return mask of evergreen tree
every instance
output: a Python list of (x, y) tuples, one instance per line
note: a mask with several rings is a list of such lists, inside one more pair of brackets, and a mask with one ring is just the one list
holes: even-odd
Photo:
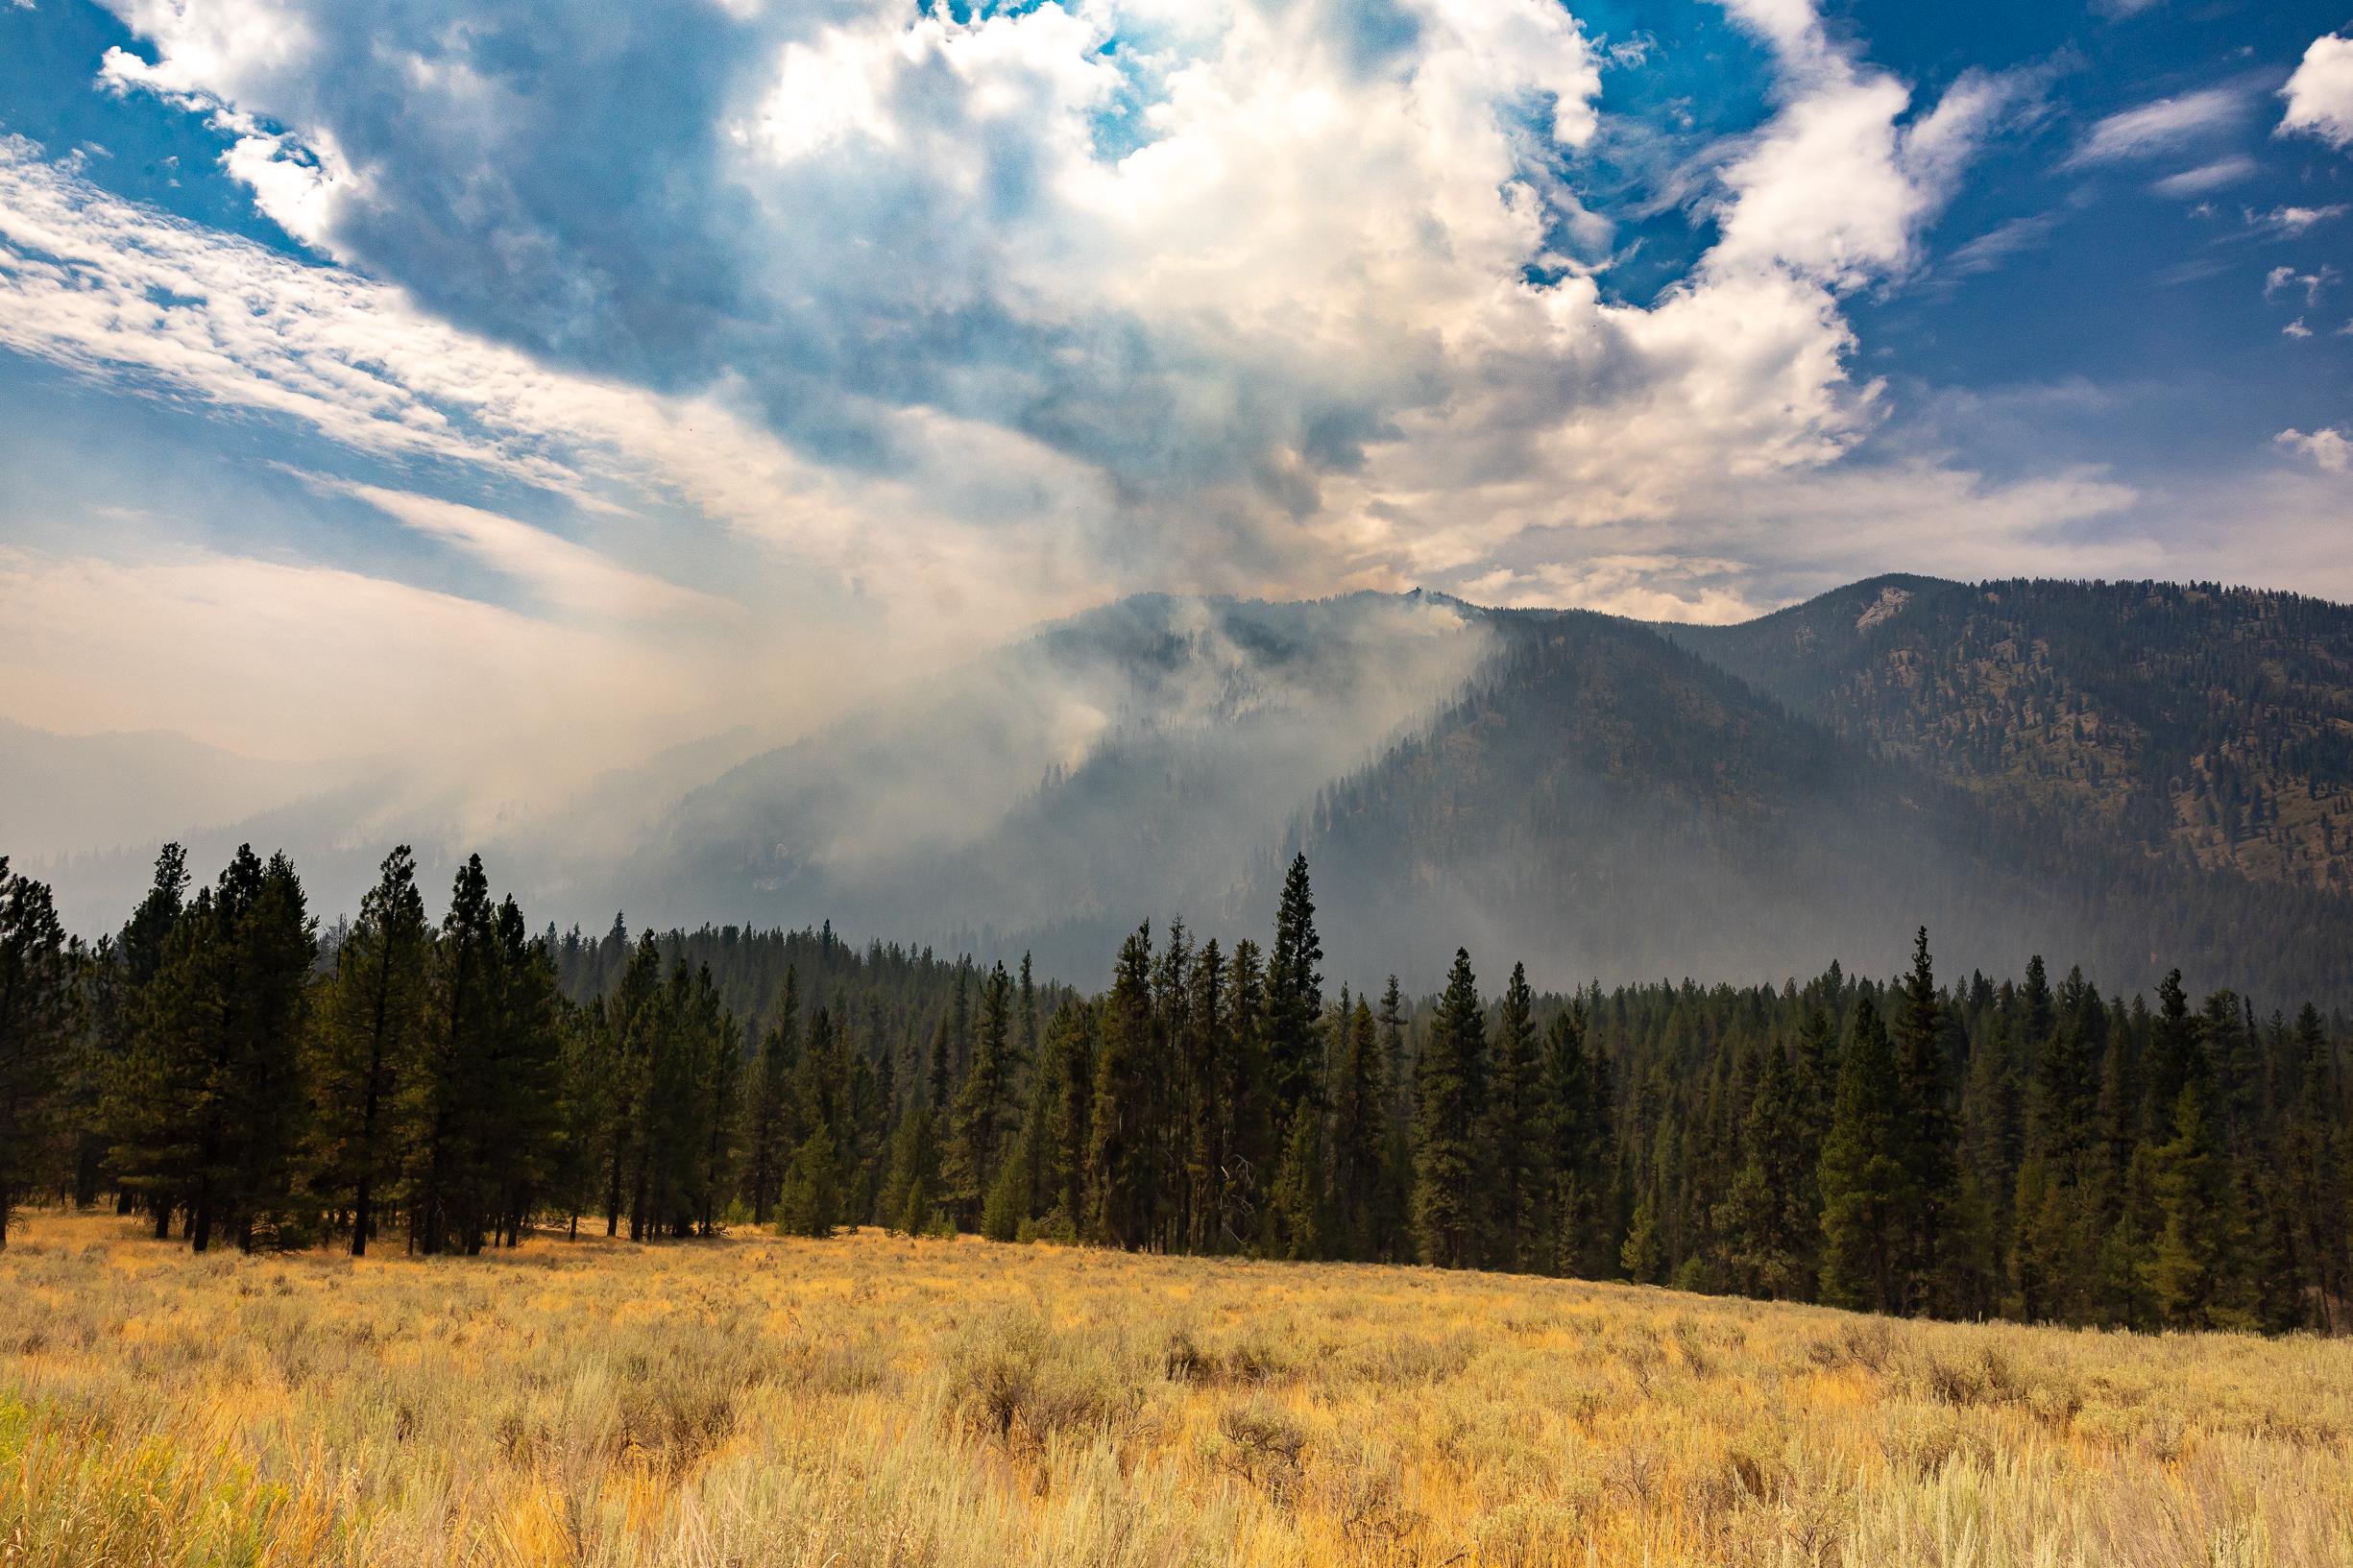
[(431, 934), (410, 848), (402, 844), (383, 860), (376, 884), (362, 898), (358, 918), (337, 949), (334, 975), (324, 995), (313, 1049), (312, 1187), (328, 1209), (350, 1215), (352, 1255), (363, 1256), (380, 1219), (380, 1206), (399, 1179), (400, 1150), (394, 1132), (403, 1075), (411, 1070), (424, 1039), (432, 956)]
[(1382, 1052), (1371, 1008), (1360, 999), (1347, 1016), (1332, 1092), (1332, 1160), (1339, 1253), (1354, 1260), (1379, 1257), (1386, 1221), (1387, 1150), (1390, 1120)]
[(979, 1026), (968, 1071), (957, 1098), (944, 1171), (947, 1194), (964, 1225), (977, 1225), (982, 1204), (1016, 1122), (1015, 1062), (1010, 1035), (1013, 994), (1005, 967), (999, 962), (981, 987)]
[(1477, 1145), (1483, 1119), (1486, 1060), (1484, 1011), (1467, 951), (1458, 950), (1417, 1074), (1415, 1177), (1412, 1202), (1414, 1230), (1421, 1262), (1448, 1267), (1468, 1267), (1481, 1257), (1486, 1217), (1480, 1188), (1482, 1165)]
[(917, 1105), (903, 1117), (892, 1134), (885, 1174), (877, 1204), (883, 1223), (910, 1235), (927, 1233), (931, 1228), (932, 1211), (939, 1186), (939, 1155), (933, 1116), (929, 1106)]
[(1574, 1003), (1555, 1016), (1545, 1034), (1545, 1104), (1550, 1116), (1548, 1163), (1555, 1187), (1551, 1206), (1553, 1266), (1559, 1272), (1586, 1278), (1607, 1277), (1621, 1265), (1610, 1219), (1610, 1165), (1614, 1139), (1606, 1061), (1589, 1056), (1586, 1049), (1586, 1015), (1582, 1003)]
[(1917, 931), (1912, 967), (1904, 981), (1894, 1025), (1902, 1095), (1895, 1151), (1904, 1168), (1904, 1233), (1901, 1245), (1902, 1309), (1916, 1315), (1951, 1311), (1960, 1294), (1947, 1252), (1958, 1195), (1952, 1119), (1947, 1099), (1949, 1073), (1944, 1039), (1944, 1012), (1933, 974), (1926, 928)]
[(1088, 1212), (1084, 1233), (1099, 1242), (1132, 1250), (1147, 1244), (1156, 1217), (1159, 1172), (1155, 1168), (1156, 1123), (1154, 1100), (1158, 1066), (1150, 981), (1151, 942), (1148, 927), (1140, 929), (1123, 944), (1113, 986), (1103, 1006), (1094, 1098), (1089, 1116), (1085, 1182)]
[(1719, 1231), (1729, 1251), (1727, 1271), (1734, 1288), (1745, 1295), (1778, 1299), (1801, 1297), (1807, 1292), (1806, 1233), (1812, 1225), (1813, 1211), (1807, 1200), (1810, 1183), (1801, 1164), (1806, 1142), (1795, 1076), (1784, 1049), (1777, 1043), (1766, 1049), (1742, 1123), (1742, 1160), (1727, 1193)]
[(815, 1238), (831, 1237), (841, 1220), (837, 1150), (830, 1131), (821, 1124), (800, 1146), (787, 1170), (778, 1204), (777, 1229), (781, 1235)]
[(1302, 852), (1296, 856), (1287, 874), (1266, 968), (1266, 1051), (1274, 1107), (1285, 1125), (1298, 1101), (1318, 1092), (1321, 1064), (1318, 1030), (1322, 1009), (1321, 964), (1322, 953), (1316, 927), (1307, 859)]
[(775, 1015), (763, 1034), (753, 1071), (744, 1141), (748, 1165), (748, 1189), (754, 1222), (764, 1227), (769, 1221), (793, 1147), (794, 1076), (799, 1055), (799, 1006), (797, 970), (788, 966), (777, 1001)]
[(1320, 1137), (1321, 1120), (1312, 1103), (1303, 1102), (1296, 1108), (1271, 1196), (1274, 1248), (1277, 1256), (1298, 1260), (1313, 1260), (1322, 1256), (1326, 1208), (1322, 1182), (1323, 1162)]
[(1089, 1216), (1085, 1177), (1091, 1147), (1091, 1117), (1095, 1101), (1096, 1009), (1075, 1001), (1057, 1009), (1048, 1026), (1044, 1059), (1037, 1080), (1033, 1123), (1040, 1133), (1036, 1142), (1038, 1202), (1051, 1229), (1075, 1241)]
[(1485, 1100), (1485, 1144), (1495, 1266), (1511, 1271), (1541, 1266), (1546, 1261), (1544, 1242), (1551, 1228), (1547, 1217), (1551, 1169), (1546, 1157), (1548, 1111), (1544, 1103), (1545, 1083), (1534, 1016), (1534, 998), (1522, 964), (1516, 963), (1502, 999), (1492, 1051)]
[(47, 885), (10, 871), (7, 856), (0, 856), (0, 1250), (7, 1246), (11, 1216), (34, 1179), (38, 1155), (46, 1142), (76, 1019), (76, 981), (81, 953), (65, 938)]
[(1903, 1078), (1869, 992), (1857, 1000), (1855, 1023), (1842, 1060), (1831, 1128), (1825, 1143), (1819, 1179), (1823, 1197), (1821, 1297), (1830, 1304), (1885, 1313), (1900, 1311), (1905, 1300), (1901, 1269), (1908, 1203), (1906, 1173), (1900, 1155), (1898, 1115), (1903, 1102)]

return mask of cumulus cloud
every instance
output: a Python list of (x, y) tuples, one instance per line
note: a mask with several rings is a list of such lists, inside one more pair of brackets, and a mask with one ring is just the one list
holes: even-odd
[(2353, 467), (2353, 442), (2344, 431), (2332, 427), (2323, 427), (2308, 433), (2292, 428), (2281, 432), (2273, 439), (2282, 449), (2301, 454), (2324, 471), (2331, 473), (2343, 473)]
[[(2036, 77), (1968, 72), (1928, 94), (1875, 65), (1806, 0), (1726, 0), (1725, 11), (1764, 46), (1765, 111), (1691, 163), (1692, 262), (1631, 299), (1612, 274), (1630, 242), (1587, 198), (1604, 131), (1603, 69), (1637, 71), (1555, 0), (1088, 0), (961, 9), (885, 0), (471, 7), (427, 0), (107, 0), (140, 40), (106, 62), (104, 84), (201, 114), (228, 138), (224, 171), (313, 255), (306, 260), (127, 203), (23, 141), (0, 144), (0, 347), (198, 408), (294, 424), (351, 453), (367, 477), (312, 477), (513, 590), (494, 611), (576, 637), (643, 638), (701, 671), (676, 627), (765, 608), (735, 580), (755, 560), (824, 587), (823, 630), (869, 663), (874, 644), (966, 645), (1133, 588), (1301, 593), (1410, 585), (1720, 619), (1865, 567), (2118, 568), (2116, 549), (2077, 550), (2067, 530), (2115, 514), (2131, 493), (2098, 474), (1999, 482), (1942, 462), (1858, 455), (1883, 421), (1884, 388), (1856, 369), (1851, 297), (1920, 274), (1929, 236), (1976, 156), (2035, 100)], [(1988, 266), (2049, 232), (2042, 221), (1963, 249), (1954, 270)], [(696, 541), (698, 570), (652, 570), (636, 530)], [(2101, 145), (2172, 144), (2147, 126)], [(740, 715), (773, 690), (730, 691)]]
[[(1837, 459), (1873, 419), (1874, 390), (1851, 381), (1839, 293), (1906, 273), (1970, 156), (2025, 89), (2018, 79), (1966, 74), (1931, 105), (1826, 35), (1807, 0), (1739, 0), (1728, 9), (1772, 47), (1779, 80), (1772, 117), (1722, 160), (1714, 245), (1694, 274), (1646, 309), (1611, 303), (1590, 276), (1612, 231), (1579, 198), (1574, 159), (1597, 133), (1602, 58), (1575, 17), (1551, 0), (1389, 0), (1371, 6), (1084, 0), (968, 14), (863, 0), (804, 8), (647, 8), (643, 16), (531, 7), (532, 16), (437, 27), (324, 12), (306, 0), (112, 0), (157, 59), (111, 60), (109, 80), (169, 95), (277, 139), (229, 165), (300, 236), (491, 342), (554, 355), (608, 383), (725, 388), (751, 461), (695, 465), (781, 476), (787, 496), (832, 494), (838, 557), (927, 512), (976, 524), (966, 563), (978, 572), (1045, 500), (1072, 594), (1131, 584), (1311, 591), (1455, 568), (1527, 525), (1669, 511), (1685, 473), (1801, 468)], [(625, 139), (555, 116), (637, 113)], [(636, 82), (659, 50), (669, 64), (659, 101)]]
[(2340, 150), (2353, 145), (2353, 36), (2330, 33), (2315, 40), (2282, 90), (2287, 105), (2278, 130), (2283, 133), (2299, 133), (2313, 135)]

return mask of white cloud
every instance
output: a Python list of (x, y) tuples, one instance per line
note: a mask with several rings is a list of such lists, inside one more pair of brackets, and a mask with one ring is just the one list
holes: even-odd
[(1525, 569), (1502, 567), (1463, 583), (1460, 595), (1478, 603), (1506, 608), (1574, 608), (1648, 620), (1722, 624), (1750, 619), (1773, 607), (1747, 598), (1736, 582), (1748, 569), (1739, 562), (1652, 553), (1641, 555), (1603, 555), (1573, 563), (1552, 563)]
[(2332, 34), (2316, 38), (2281, 92), (2288, 103), (2278, 131), (2311, 134), (2341, 150), (2353, 145), (2353, 36)]
[(317, 488), (351, 495), (415, 531), (445, 542), (529, 588), (549, 605), (564, 610), (622, 618), (741, 617), (743, 607), (621, 566), (605, 556), (544, 529), (492, 512), (423, 495), (303, 474)]
[(2344, 431), (2332, 427), (2323, 427), (2308, 433), (2292, 428), (2280, 432), (2273, 440), (2283, 449), (2300, 453), (2328, 473), (2343, 473), (2353, 467), (2353, 442)]
[[(999, 633), (1028, 617), (1082, 602), (1094, 582), (1060, 561), (1047, 527), (1104, 499), (1066, 464), (1017, 440), (924, 415), (900, 421), (910, 451), (906, 483), (836, 475), (814, 469), (740, 409), (741, 398), (725, 382), (683, 398), (546, 368), (522, 351), (458, 330), (419, 307), (403, 291), (331, 266), (310, 265), (112, 197), (43, 160), (30, 142), (0, 136), (0, 348), (230, 410), (289, 419), (356, 452), (403, 463), (453, 463), (545, 489), (594, 512), (680, 502), (738, 533), (787, 552), (847, 586), (874, 582), (925, 638)], [(932, 509), (916, 487), (929, 475), (966, 494), (1001, 482), (1058, 510), (1031, 529), (1012, 524), (983, 537)], [(1020, 575), (994, 587), (976, 569), (992, 551)]]
[(2284, 291), (2293, 290), (2301, 293), (2308, 306), (2317, 303), (2321, 292), (2338, 278), (2337, 269), (2324, 263), (2314, 272), (2300, 273), (2289, 266), (2274, 267), (2267, 274), (2263, 294), (2268, 300)]
[(2244, 110), (2244, 96), (2235, 88), (2216, 87), (2157, 100), (2098, 120), (2067, 162), (2078, 165), (2141, 157), (2167, 152), (2235, 122)]
[(2333, 204), (2319, 206), (2284, 205), (2264, 213), (2246, 209), (2243, 216), (2250, 228), (2291, 237), (2298, 236), (2320, 224), (2335, 220), (2353, 208), (2344, 204)]
[(2158, 180), (2149, 187), (2155, 194), (2175, 198), (2198, 196), (2249, 178), (2257, 168), (2252, 158), (2243, 156), (2230, 156)]
[(2282, 335), (2294, 339), (2307, 339), (2314, 335), (2301, 317), (2292, 321), (2282, 328)]
[[(893, 637), (947, 645), (1138, 586), (1298, 593), (1423, 581), (1711, 616), (1769, 603), (1783, 588), (1712, 567), (1737, 559), (1827, 576), (1846, 564), (1902, 566), (1904, 537), (1953, 560), (2120, 564), (2061, 537), (2125, 505), (2122, 486), (2082, 472), (2004, 486), (1928, 459), (1892, 465), (1851, 455), (1881, 421), (1881, 388), (1856, 372), (1846, 296), (1910, 276), (1969, 162), (2035, 89), (2031, 77), (1965, 74), (1930, 101), (1826, 31), (1808, 0), (1726, 0), (1771, 54), (1770, 116), (1697, 163), (1713, 247), (1646, 305), (1617, 302), (1598, 282), (1619, 238), (1581, 199), (1582, 155), (1601, 134), (1602, 51), (1558, 0), (1400, 0), (1410, 25), (1367, 54), (1322, 0), (1078, 0), (955, 17), (884, 0), (708, 9), (751, 30), (726, 86), (698, 100), (691, 166), (593, 181), (593, 197), (660, 186), (660, 253), (636, 276), (611, 240), (643, 213), (568, 215), (539, 141), (555, 134), (525, 82), (486, 78), (471, 34), (303, 0), (112, 0), (157, 58), (109, 60), (109, 81), (189, 105), (235, 136), (228, 168), (282, 225), (341, 265), (312, 266), (110, 197), (15, 142), (0, 150), (0, 346), (226, 412), (291, 420), (401, 475), (351, 493), (515, 582), (574, 632), (624, 617), (656, 641), (695, 614), (623, 533), (641, 515), (780, 548)], [(619, 11), (563, 7), (545, 52), (591, 70)], [(594, 526), (532, 529), (496, 494), (523, 483), (570, 499)], [(2048, 222), (1956, 255), (1962, 272), (2040, 238)], [(707, 560), (679, 582), (736, 584)], [(631, 307), (654, 325), (630, 337), (611, 325)], [(650, 358), (668, 393), (632, 383)]]

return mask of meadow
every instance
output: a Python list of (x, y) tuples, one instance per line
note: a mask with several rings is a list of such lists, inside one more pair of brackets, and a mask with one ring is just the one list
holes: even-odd
[(534, 1236), (517, 1252), (470, 1260), (189, 1254), (117, 1218), (34, 1214), (0, 1260), (0, 1564), (56, 1564), (1142, 1565), (1181, 1564), (1944, 1564), (1958, 1568), (2353, 1563), (2353, 1342), (1931, 1324), (1606, 1285), (1387, 1267), (1168, 1258), (863, 1232), (817, 1242), (754, 1236), (650, 1246)]

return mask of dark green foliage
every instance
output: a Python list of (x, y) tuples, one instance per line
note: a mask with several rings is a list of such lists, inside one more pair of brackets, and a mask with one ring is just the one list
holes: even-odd
[[(1085, 1239), (1121, 1247), (1496, 1266), (1930, 1315), (1991, 1315), (2119, 1327), (2337, 1328), (2353, 1275), (2347, 1168), (2353, 1130), (2335, 1024), (2312, 1008), (2265, 1020), (2230, 991), (2196, 1004), (2171, 974), (2147, 1004), (2102, 996), (2080, 973), (1938, 985), (1922, 932), (1909, 973), (1888, 986), (1828, 973), (1773, 988), (1657, 984), (1540, 997), (1517, 966), (1492, 1012), (1460, 949), (1443, 995), (1414, 1005), (1393, 979), (1377, 1010), (1346, 988), (1323, 1008), (1302, 866), (1268, 967), (1255, 944), (1130, 936), (1108, 993), (1092, 1001), (1006, 972), (806, 932), (537, 938), (470, 860), (436, 932), (427, 930), (406, 855), (398, 852), (321, 971), (293, 867), (245, 852), (191, 901), (175, 854), (123, 933), (85, 957), (62, 941), (37, 886), (0, 873), (0, 1073), (10, 1194), (115, 1193), (203, 1245), (224, 1233), (252, 1247), (403, 1223), (419, 1251), (474, 1251), (599, 1209), (640, 1241), (713, 1234), (742, 1211), (809, 1236), (872, 1218), (918, 1233), (974, 1225), (992, 1239)], [(726, 998), (754, 977), (773, 983), (749, 1026)], [(594, 969), (594, 994), (575, 1005), (558, 984), (568, 963)], [(1277, 1122), (1282, 1056), (1299, 1091)], [(1317, 999), (1303, 1049), (1291, 1037), (1305, 996)]]
[(1481, 1259), (1487, 1216), (1480, 1184), (1482, 1166), (1478, 1143), (1485, 1105), (1486, 1046), (1484, 1011), (1467, 951), (1458, 950), (1444, 995), (1440, 1001), (1427, 1045), (1419, 1062), (1416, 1088), (1413, 1226), (1420, 1260), (1447, 1267), (1467, 1267)]
[(280, 855), (265, 864), (244, 845), (213, 886), (202, 890), (173, 923), (160, 963), (142, 999), (138, 1032), (109, 1095), (105, 1114), (115, 1145), (110, 1160), (124, 1184), (146, 1196), (161, 1228), (176, 1205), (186, 1215), (186, 1232), (196, 1251), (206, 1250), (217, 1231), (227, 1230), (246, 1248), (301, 1235), (294, 1187), (298, 1134), (303, 1125), (302, 1043), (316, 940), (293, 866)]
[(1296, 1102), (1317, 1092), (1320, 1070), (1318, 1032), (1322, 1007), (1320, 964), (1323, 953), (1317, 929), (1306, 856), (1295, 855), (1285, 880), (1266, 969), (1266, 1049), (1270, 1085), (1279, 1116), (1286, 1123)]
[(932, 1110), (926, 1105), (917, 1105), (902, 1118), (891, 1136), (884, 1180), (878, 1197), (878, 1218), (884, 1225), (911, 1234), (928, 1233), (939, 1187), (939, 1155)]
[(416, 1070), (426, 1024), (432, 941), (409, 847), (400, 845), (384, 860), (378, 882), (362, 900), (359, 916), (337, 949), (333, 977), (324, 988), (312, 1040), (310, 1152), (312, 1192), (329, 1212), (348, 1218), (352, 1256), (363, 1255), (400, 1170), (395, 1117), (405, 1076)]
[(1823, 1256), (1820, 1277), (1822, 1299), (1831, 1304), (1886, 1313), (1900, 1311), (1905, 1301), (1904, 1252), (1912, 1194), (1904, 1158), (1903, 1078), (1870, 994), (1858, 1000), (1853, 1032), (1844, 1049), (1832, 1122), (1821, 1158)]
[(1011, 1032), (1013, 999), (1012, 985), (1002, 962), (997, 965), (981, 986), (979, 1022), (966, 1073), (957, 1097), (943, 1177), (949, 1198), (965, 1225), (976, 1223), (1015, 1127), (1018, 1110), (1015, 1089), (1016, 1075), (1026, 1065), (1014, 1051)]
[(1332, 1251), (1346, 1258), (1367, 1260), (1380, 1257), (1386, 1235), (1394, 1220), (1390, 1199), (1390, 1101), (1385, 1055), (1372, 1010), (1361, 999), (1336, 1025), (1344, 1032), (1331, 1091), (1331, 1166), (1335, 1234), (1327, 1240)]
[(10, 871), (7, 858), (0, 856), (0, 1248), (7, 1244), (10, 1217), (38, 1170), (37, 1156), (48, 1140), (65, 1069), (77, 1004), (75, 982), (81, 954), (67, 940), (56, 915), (49, 887)]
[[(784, 1235), (818, 1238), (830, 1237), (841, 1221), (837, 1153), (831, 1133), (821, 1127), (799, 1146), (787, 1170), (778, 1204), (776, 1227)], [(923, 1195), (918, 1182), (910, 1212), (915, 1212)]]
[(1516, 964), (1503, 997), (1492, 1049), (1486, 1092), (1485, 1152), (1493, 1243), (1491, 1258), (1496, 1267), (1519, 1270), (1540, 1266), (1553, 1229), (1547, 1213), (1550, 1197), (1545, 1147), (1550, 1113), (1545, 1092), (1548, 1086), (1533, 1015), (1534, 998), (1522, 965)]
[(794, 1097), (794, 1077), (799, 1049), (799, 1011), (797, 971), (788, 967), (773, 1019), (763, 1032), (752, 1073), (744, 1136), (748, 1193), (754, 1223), (766, 1225), (774, 1207), (792, 1149), (791, 1134), (797, 1112)]
[(1150, 1242), (1159, 1205), (1158, 1102), (1164, 1085), (1150, 980), (1151, 950), (1149, 928), (1141, 928), (1123, 944), (1114, 986), (1102, 1004), (1100, 1045), (1084, 1170), (1087, 1209), (1082, 1233), (1100, 1243), (1134, 1249)]

